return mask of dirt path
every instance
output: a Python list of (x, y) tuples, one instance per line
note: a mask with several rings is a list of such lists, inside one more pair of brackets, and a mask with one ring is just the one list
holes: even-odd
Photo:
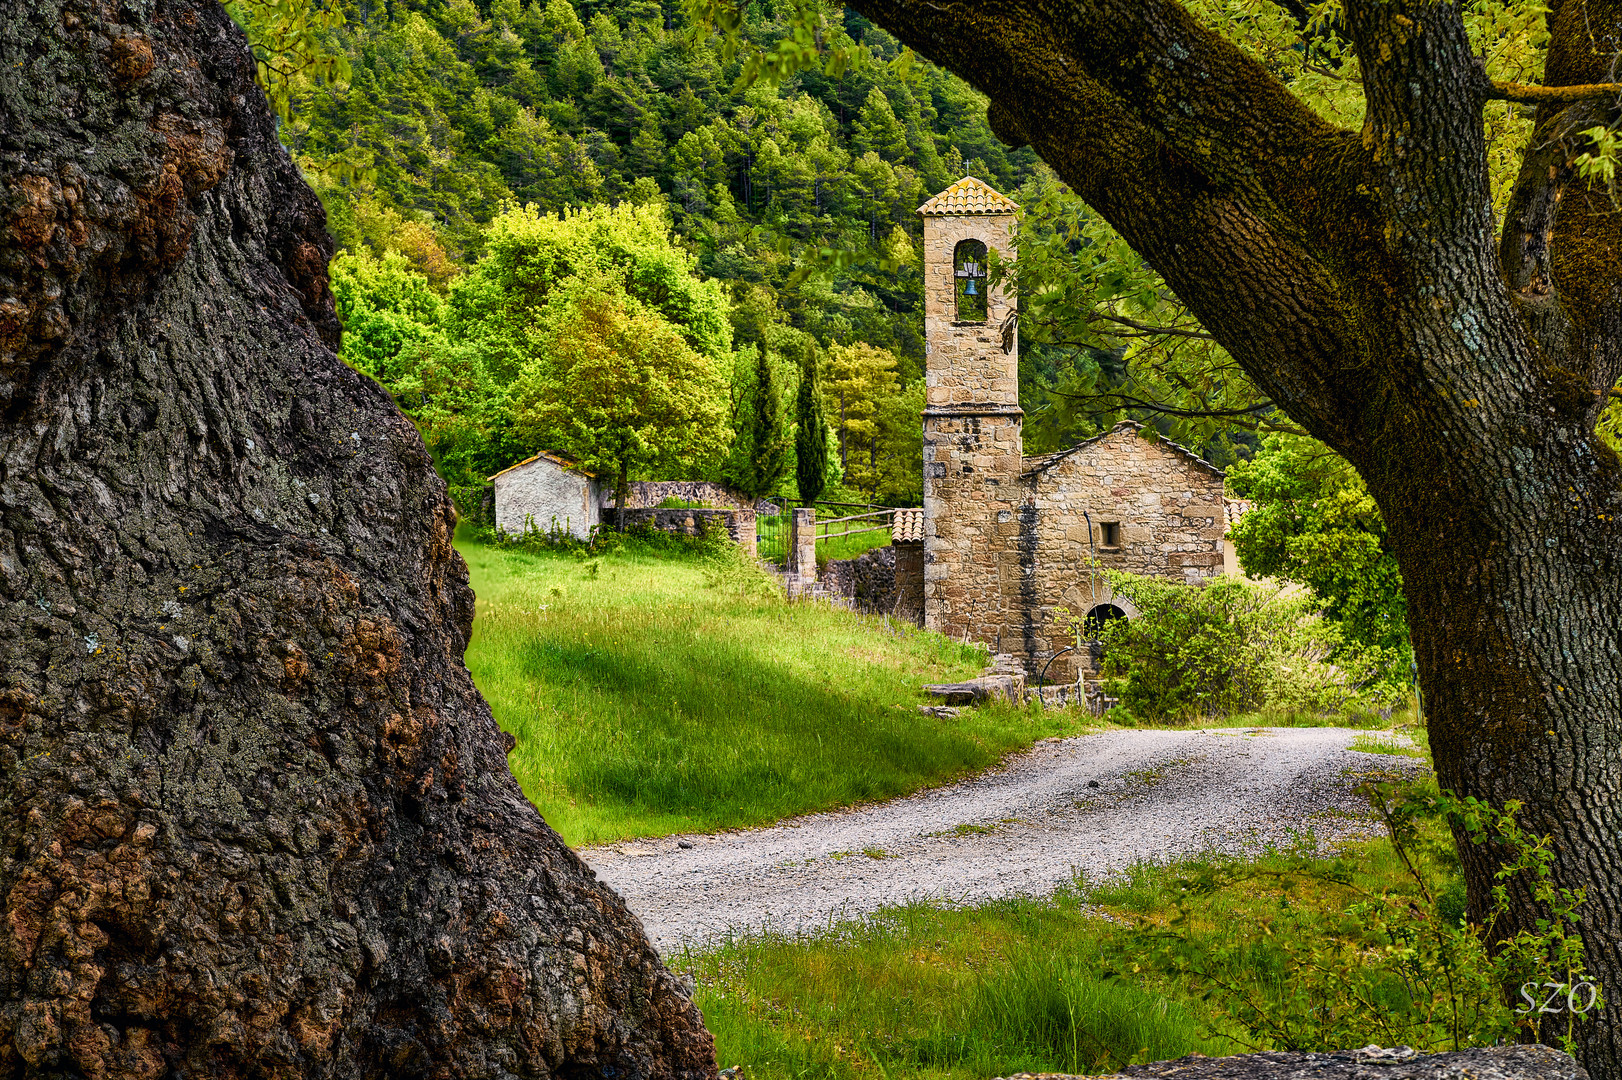
[(1144, 861), (1160, 862), (1209, 850), (1235, 852), (1288, 844), (1310, 831), (1322, 844), (1370, 832), (1367, 806), (1352, 790), (1363, 772), (1420, 767), (1413, 758), (1361, 753), (1348, 748), (1359, 732), (1337, 728), (1123, 730), (1043, 742), (992, 773), (876, 806), (811, 815), (764, 829), (639, 841), (581, 850), (582, 857), (627, 900), (661, 950), (708, 941), (740, 928), (811, 929), (837, 919), (920, 898), (966, 901), (1049, 893), (1079, 872), (1093, 878)]

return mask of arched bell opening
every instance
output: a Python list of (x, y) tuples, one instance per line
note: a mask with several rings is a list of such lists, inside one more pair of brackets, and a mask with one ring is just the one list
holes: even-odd
[(987, 247), (983, 242), (971, 239), (959, 242), (954, 249), (954, 280), (956, 321), (960, 323), (986, 322), (987, 316)]

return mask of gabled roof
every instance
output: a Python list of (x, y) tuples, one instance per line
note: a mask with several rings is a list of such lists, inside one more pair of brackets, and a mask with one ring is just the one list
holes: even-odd
[(894, 511), (892, 533), (892, 543), (923, 542), (924, 514), (922, 508), (902, 508)]
[(584, 469), (573, 462), (554, 455), (542, 452), (514, 464), (487, 478), (491, 482), (502, 475), (543, 459), (567, 470), (576, 472), (595, 480), (595, 474)]
[[(1065, 458), (1100, 441), (1108, 436), (1124, 430), (1139, 431), (1145, 426), (1138, 421), (1124, 420), (1108, 430), (1064, 450), (1044, 455), (1023, 458), (1021, 475), (1029, 477), (1045, 471)], [(1182, 445), (1160, 437), (1154, 444), (1165, 448), (1204, 468), (1217, 477), (1225, 477), (1224, 471)]]
[(916, 212), (923, 216), (984, 215), (1012, 214), (1019, 210), (1019, 205), (975, 177), (964, 177), (921, 205)]

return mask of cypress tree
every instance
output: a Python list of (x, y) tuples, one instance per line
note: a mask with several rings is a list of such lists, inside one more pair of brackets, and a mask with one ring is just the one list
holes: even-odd
[(754, 400), (749, 427), (754, 453), (748, 470), (750, 490), (745, 493), (758, 498), (771, 493), (786, 473), (786, 441), (784, 437), (778, 393), (766, 349), (757, 350)]
[(822, 410), (814, 352), (810, 352), (804, 360), (796, 405), (797, 432), (796, 437), (796, 480), (802, 504), (813, 505), (826, 486), (828, 426)]

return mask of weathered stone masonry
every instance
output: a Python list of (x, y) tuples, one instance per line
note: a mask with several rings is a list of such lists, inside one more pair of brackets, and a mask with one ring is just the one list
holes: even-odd
[(926, 627), (954, 636), (997, 645), (1007, 627), (1005, 595), (1018, 591), (1018, 561), (1008, 542), (1017, 530), (1009, 527), (1019, 511), (1022, 413), (1019, 406), (1017, 334), (1011, 325), (1005, 342), (1002, 326), (1013, 310), (1003, 289), (989, 289), (984, 320), (959, 321), (955, 252), (963, 241), (978, 241), (1006, 260), (1012, 260), (1015, 204), (975, 180), (965, 179), (919, 208), (924, 220), (924, 297), (926, 345), (926, 406), (923, 414), (924, 618)]
[[(1139, 424), (1128, 423), (1062, 452), (1024, 459), (1018, 393), (1018, 344), (1010, 299), (1000, 288), (989, 291), (983, 319), (959, 319), (964, 241), (978, 241), (1011, 262), (1017, 206), (979, 181), (967, 177), (919, 208), (924, 220), (926, 367), (926, 408), (924, 412), (923, 620), (927, 627), (1013, 655), (1034, 675), (1069, 641), (1054, 620), (1060, 605), (1080, 614), (1111, 604), (1131, 615), (1130, 605), (1113, 597), (1097, 569), (1114, 568), (1196, 582), (1223, 572), (1225, 518), (1222, 472), (1180, 446), (1141, 438)], [(1052, 664), (1049, 681), (1076, 678), (1073, 653)]]

